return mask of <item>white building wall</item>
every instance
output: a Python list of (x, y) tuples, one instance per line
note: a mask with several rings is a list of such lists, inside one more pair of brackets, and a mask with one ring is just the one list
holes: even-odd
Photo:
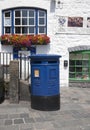
[[(68, 62), (68, 67), (65, 68), (63, 64), (64, 64), (64, 60), (68, 60), (69, 63), (69, 55), (68, 48), (71, 47), (83, 45), (90, 45), (90, 29), (86, 27), (87, 21), (87, 17), (90, 17), (90, 0), (61, 0), (63, 3), (63, 8), (61, 9), (58, 8), (56, 2), (58, 1), (56, 0), (31, 0), (33, 1), (27, 0), (28, 1), (24, 0), (0, 0), (0, 18), (2, 17), (1, 11), (4, 9), (14, 7), (23, 6), (38, 7), (43, 8), (47, 10), (47, 34), (50, 38), (51, 40), (50, 45), (37, 46), (36, 49), (36, 53), (53, 54), (58, 54), (62, 56), (60, 59), (60, 85), (64, 87), (68, 87), (69, 85), (69, 64)], [(83, 27), (75, 28), (68, 28), (66, 24), (64, 28), (61, 27), (60, 29), (60, 25), (58, 22), (59, 17), (61, 17), (61, 16), (67, 19), (69, 17), (83, 17)], [(0, 51), (11, 51), (12, 53), (12, 47), (5, 47), (0, 45)], [(2, 23), (1, 18), (0, 21), (0, 34), (2, 34)]]

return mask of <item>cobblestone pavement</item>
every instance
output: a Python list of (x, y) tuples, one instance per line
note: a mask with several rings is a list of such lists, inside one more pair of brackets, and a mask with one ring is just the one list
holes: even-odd
[(19, 104), (10, 104), (8, 100), (5, 100), (4, 103), (0, 104), (0, 130), (90, 130), (90, 88), (78, 88), (72, 87), (74, 88), (61, 88), (61, 96), (60, 98), (61, 102), (61, 106), (60, 110), (54, 111), (42, 111), (31, 109), (30, 102), (22, 101), (21, 100)]

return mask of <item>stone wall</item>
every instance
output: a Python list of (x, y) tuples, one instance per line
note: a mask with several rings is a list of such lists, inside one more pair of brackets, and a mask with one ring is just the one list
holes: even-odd
[(10, 103), (18, 103), (19, 101), (19, 61), (13, 60), (15, 61), (11, 61), (10, 64), (10, 77), (9, 90), (9, 95)]

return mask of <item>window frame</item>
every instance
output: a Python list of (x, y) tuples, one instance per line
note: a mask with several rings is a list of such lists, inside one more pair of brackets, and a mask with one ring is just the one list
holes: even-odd
[[(71, 56), (71, 54), (76, 55), (76, 56), (76, 60), (74, 56), (74, 58), (72, 58), (72, 61), (69, 57), (69, 80), (72, 81), (90, 81), (90, 51), (79, 51), (75, 52), (71, 52), (70, 54)], [(77, 55), (79, 55), (77, 54), (82, 55), (82, 57), (78, 57)], [(71, 61), (75, 63), (72, 65), (71, 65), (70, 61), (71, 63)], [(88, 58), (86, 59), (85, 60), (85, 56), (86, 54)], [(81, 66), (80, 64), (76, 64), (79, 62), (81, 61)], [(85, 64), (86, 62), (86, 60), (88, 64), (87, 65)], [(75, 71), (72, 72), (73, 69)], [(71, 72), (70, 71), (71, 68)], [(71, 77), (70, 75), (71, 74)]]
[[(11, 32), (7, 34), (25, 34), (23, 33), (22, 32), (22, 31), (19, 33), (15, 33), (15, 27), (21, 27), (21, 31), (24, 26), (26, 28), (27, 26), (27, 31), (28, 29), (27, 33), (24, 33), (30, 35), (43, 34), (47, 34), (47, 10), (40, 8), (38, 8), (34, 7), (36, 8), (32, 7), (17, 7), (15, 8), (10, 8), (2, 10), (2, 34), (6, 34), (5, 31), (5, 27), (7, 26), (4, 25), (5, 21), (4, 17), (5, 19), (4, 14), (5, 12), (9, 12), (10, 10), (11, 14)], [(22, 13), (23, 10), (26, 10), (28, 12), (28, 16), (26, 17), (22, 17), (25, 18), (26, 18), (28, 22), (27, 25), (21, 25), (23, 24), (17, 25), (15, 25), (15, 19), (18, 18), (19, 18), (19, 17), (15, 17), (15, 11), (18, 11), (19, 9)], [(41, 11), (45, 13), (45, 16), (44, 21), (45, 25), (39, 25), (39, 19), (38, 12)], [(29, 13), (30, 9), (32, 11), (33, 9), (34, 13), (34, 25), (30, 25), (29, 22), (30, 18), (31, 18), (33, 17), (29, 17)], [(40, 33), (39, 28), (40, 27), (42, 26), (44, 28), (44, 32), (42, 33)], [(30, 28), (31, 26), (33, 30), (31, 31), (34, 33), (30, 33)], [(21, 15), (20, 17), (21, 18)]]

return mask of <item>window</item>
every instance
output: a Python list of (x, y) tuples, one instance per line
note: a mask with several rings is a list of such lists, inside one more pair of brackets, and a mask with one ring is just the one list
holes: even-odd
[(81, 52), (70, 53), (69, 69), (69, 79), (72, 80), (90, 80), (90, 52), (88, 51), (79, 51)]
[(7, 33), (11, 33), (11, 11), (8, 11), (4, 13), (4, 32)]
[(47, 11), (42, 9), (34, 8), (15, 8), (13, 9), (3, 10), (3, 34), (28, 34), (32, 35), (39, 34), (46, 34), (47, 32)]

